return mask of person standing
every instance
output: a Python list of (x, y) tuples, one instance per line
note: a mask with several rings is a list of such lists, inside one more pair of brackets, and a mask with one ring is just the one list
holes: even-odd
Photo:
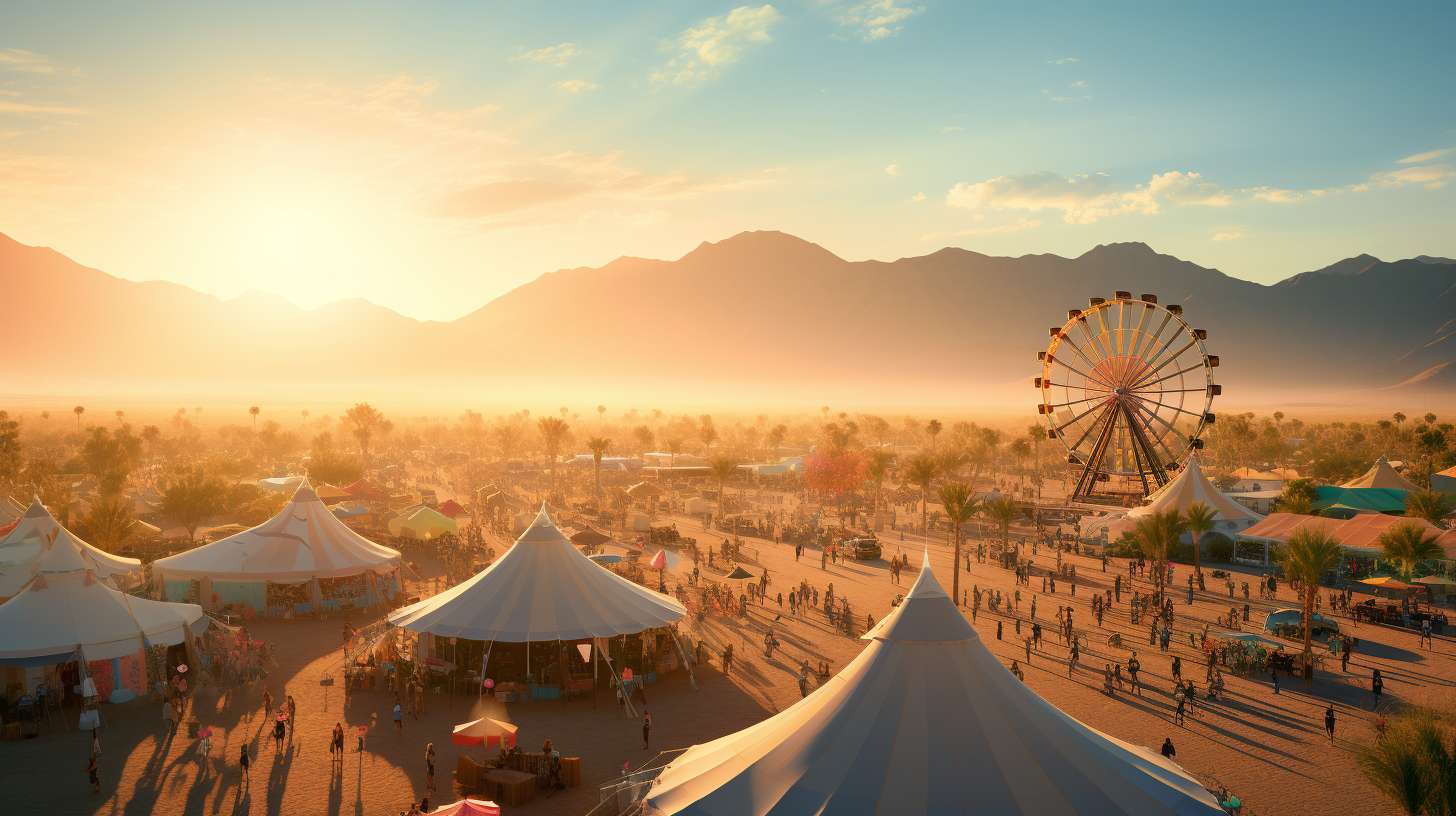
[(651, 717), (649, 712), (644, 707), (642, 726), (643, 750), (649, 749), (650, 741)]
[(1141, 687), (1139, 678), (1140, 666), (1140, 662), (1137, 657), (1137, 653), (1134, 650), (1128, 662), (1128, 671), (1132, 690), (1141, 697)]
[[(425, 760), (427, 768), (427, 789), (431, 791), (435, 791), (435, 764), (436, 756), (433, 742), (426, 744), (425, 753)], [(547, 750), (548, 757), (550, 752)]]
[(1327, 706), (1324, 717), (1325, 729), (1331, 743), (1333, 744), (1336, 720), (1336, 715), (1332, 703)]
[(1377, 709), (1379, 704), (1381, 695), (1383, 692), (1383, 678), (1379, 669), (1373, 669), (1371, 684), (1371, 688), (1374, 700), (1372, 710)]
[(287, 721), (288, 725), (287, 736), (288, 742), (291, 746), (297, 712), (297, 707), (296, 702), (292, 695), (286, 695), (286, 711), (288, 719)]
[(239, 760), (245, 787), (250, 787), (250, 757), (247, 744), (245, 742), (241, 747)]
[(1182, 676), (1182, 665), (1180, 656), (1175, 655), (1173, 658), (1171, 668), (1173, 679), (1177, 682), (1181, 682)]
[(1280, 694), (1279, 681), (1277, 671), (1277, 667), (1271, 663), (1270, 666), (1270, 676), (1274, 695)]
[(397, 696), (392, 711), (393, 718), (396, 728), (397, 734), (402, 734), (403, 724), (403, 708)]
[(1170, 737), (1165, 737), (1165, 740), (1161, 747), (1160, 752), (1165, 758), (1172, 759), (1176, 757), (1176, 751)]
[(1186, 695), (1180, 689), (1177, 693), (1177, 704), (1175, 716), (1175, 722), (1180, 725), (1184, 724), (1187, 699)]
[(275, 742), (275, 753), (281, 753), (286, 731), (285, 714), (280, 710), (273, 727), (273, 735)]

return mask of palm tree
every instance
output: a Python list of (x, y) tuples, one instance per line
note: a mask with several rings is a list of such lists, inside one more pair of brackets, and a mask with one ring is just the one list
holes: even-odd
[(127, 502), (119, 497), (107, 497), (96, 503), (82, 521), (90, 542), (103, 550), (116, 552), (131, 534), (134, 518)]
[(1216, 518), (1216, 512), (1203, 502), (1193, 502), (1184, 515), (1184, 527), (1190, 535), (1192, 541), (1195, 578), (1201, 582), (1201, 563), (1200, 540), (1202, 535), (1214, 529)]
[(1179, 539), (1184, 528), (1184, 522), (1179, 512), (1175, 509), (1166, 511), (1157, 511), (1139, 518), (1134, 528), (1133, 535), (1145, 557), (1153, 562), (1156, 595), (1159, 603), (1162, 601), (1166, 576), (1166, 562), (1169, 552)]
[(724, 515), (726, 499), (726, 481), (737, 474), (740, 462), (734, 457), (725, 455), (716, 457), (710, 463), (711, 473), (718, 483), (719, 489), (719, 514), (720, 518)]
[(554, 494), (556, 487), (555, 477), (556, 461), (560, 448), (569, 430), (569, 426), (564, 420), (550, 416), (538, 419), (538, 429), (540, 433), (548, 460), (551, 489)]
[(1304, 649), (1302, 656), (1306, 680), (1313, 678), (1311, 635), (1311, 620), (1321, 581), (1325, 574), (1336, 567), (1341, 559), (1342, 551), (1340, 544), (1332, 535), (1322, 530), (1305, 528), (1295, 531), (1286, 544), (1282, 565), (1288, 579), (1299, 582), (1301, 595)]
[(86, 410), (84, 406), (78, 405), (72, 409), (76, 417), (78, 432), (81, 428), (81, 419), (82, 415)]
[(1397, 718), (1381, 738), (1356, 748), (1357, 761), (1367, 780), (1393, 800), (1407, 816), (1453, 814), (1449, 788), (1451, 751), (1446, 749), (1441, 731), (1430, 714), (1418, 712)]
[(928, 495), (931, 483), (939, 472), (938, 464), (935, 458), (926, 454), (919, 454), (911, 459), (906, 469), (905, 476), (906, 481), (920, 488), (922, 495), (922, 535), (928, 536)]
[(934, 451), (937, 437), (943, 431), (943, 426), (940, 420), (936, 419), (931, 419), (926, 426), (926, 432), (930, 441), (930, 449)]
[(261, 408), (255, 405), (249, 408), (248, 413), (252, 416), (253, 430), (256, 432), (258, 416), (259, 416)]
[(382, 413), (367, 403), (358, 403), (345, 413), (345, 421), (352, 426), (351, 431), (359, 445), (365, 468), (369, 466), (369, 446), (376, 432), (381, 433), (387, 432), (391, 425)]
[(1444, 551), (1437, 541), (1437, 535), (1414, 522), (1406, 521), (1391, 527), (1381, 534), (1378, 539), (1383, 549), (1383, 558), (1400, 566), (1402, 578), (1409, 581), (1418, 563), (1444, 557)]
[(878, 508), (881, 496), (883, 480), (894, 461), (894, 455), (887, 451), (881, 450), (875, 450), (868, 458), (866, 471), (870, 481), (874, 484), (875, 490), (872, 510), (878, 523)]
[(588, 440), (588, 446), (592, 453), (594, 468), (594, 495), (599, 502), (601, 493), (600, 484), (600, 469), (603, 456), (611, 444), (611, 440), (603, 437), (593, 437)]
[(1406, 516), (1423, 518), (1435, 525), (1439, 526), (1444, 518), (1453, 511), (1453, 499), (1445, 493), (1428, 489), (1412, 492), (1407, 495)]
[(962, 526), (981, 510), (981, 504), (968, 484), (961, 482), (953, 482), (942, 485), (939, 496), (952, 530), (954, 559), (953, 564), (953, 579), (952, 598), (957, 604), (960, 600), (959, 583), (959, 574), (961, 570)]
[(1019, 515), (1019, 510), (1014, 500), (1008, 496), (996, 496), (985, 501), (982, 505), (982, 511), (989, 519), (995, 523), (999, 532), (1003, 548), (1003, 552), (1009, 549), (1009, 524)]

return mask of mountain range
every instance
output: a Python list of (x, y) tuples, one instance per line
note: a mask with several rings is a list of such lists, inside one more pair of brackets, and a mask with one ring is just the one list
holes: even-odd
[(1070, 309), (1121, 290), (1156, 293), (1162, 303), (1180, 303), (1190, 323), (1209, 331), (1208, 348), (1223, 361), (1216, 374), (1228, 398), (1273, 392), (1283, 399), (1450, 399), (1456, 390), (1456, 260), (1424, 256), (1389, 262), (1364, 254), (1269, 285), (1248, 282), (1132, 243), (1100, 245), (1073, 259), (1047, 254), (999, 258), (954, 248), (894, 261), (847, 261), (818, 245), (780, 232), (748, 232), (698, 247), (675, 261), (623, 257), (601, 267), (550, 272), (451, 322), (417, 321), (361, 300), (304, 310), (275, 295), (251, 294), (226, 301), (170, 282), (130, 282), (78, 264), (52, 249), (26, 246), (0, 234), (0, 291), (8, 307), (0, 324), (0, 370), (8, 393), (206, 393), (246, 399), (254, 389), (331, 390), (367, 398), (374, 392), (456, 395), (519, 406), (527, 396), (595, 402), (594, 389), (641, 390), (698, 404), (737, 395), (745, 400), (878, 405), (954, 404), (983, 397), (1035, 404), (1036, 353)]

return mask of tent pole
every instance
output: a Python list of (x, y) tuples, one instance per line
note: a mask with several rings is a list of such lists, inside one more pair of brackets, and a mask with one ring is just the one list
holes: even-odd
[(669, 633), (678, 649), (679, 653), (684, 665), (688, 672), (691, 688), (698, 691), (698, 685), (695, 676), (694, 668), (693, 664), (685, 650), (676, 630), (669, 627)]
[[(631, 718), (636, 718), (635, 708), (626, 689), (622, 685), (622, 681), (615, 668), (611, 662), (609, 656), (604, 656), (602, 659), (616, 681), (618, 690), (621, 695), (624, 702), (624, 710), (626, 715)], [(607, 641), (604, 637), (603, 642)]]

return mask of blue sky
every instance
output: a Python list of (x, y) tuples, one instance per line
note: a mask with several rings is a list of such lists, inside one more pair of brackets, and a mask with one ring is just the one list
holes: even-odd
[(785, 229), (852, 259), (921, 255), (950, 244), (993, 254), (1080, 253), (1100, 242), (1133, 240), (1240, 277), (1269, 282), (1364, 251), (1388, 258), (1456, 253), (1456, 48), (1456, 6), (1445, 4), (1002, 4), (837, 0), (771, 3), (494, 3), (8, 4), (0, 13), (0, 230), (129, 278), (166, 278), (225, 295), (261, 288), (307, 305), (360, 296), (420, 317), (451, 318), (542, 272), (630, 255), (671, 257), (745, 229)]

